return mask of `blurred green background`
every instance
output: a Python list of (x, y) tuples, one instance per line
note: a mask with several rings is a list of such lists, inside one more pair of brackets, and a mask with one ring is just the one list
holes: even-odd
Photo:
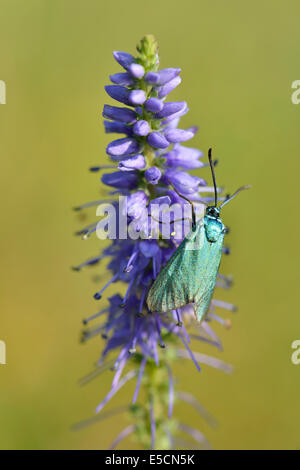
[[(7, 84), (7, 104), (0, 107), (1, 165), (1, 307), (0, 338), (7, 344), (7, 365), (0, 365), (0, 448), (5, 449), (67, 449), (107, 448), (118, 432), (128, 423), (126, 415), (115, 417), (76, 433), (69, 429), (74, 422), (93, 415), (95, 407), (109, 388), (112, 375), (108, 372), (85, 387), (78, 386), (78, 379), (91, 370), (103, 346), (96, 340), (80, 345), (81, 318), (97, 311), (92, 295), (95, 290), (95, 273), (100, 274), (98, 285), (108, 276), (104, 266), (80, 273), (72, 273), (69, 267), (91, 256), (105, 243), (95, 239), (85, 242), (72, 236), (82, 224), (70, 207), (106, 194), (97, 176), (86, 171), (90, 165), (107, 163), (105, 147), (109, 139), (104, 133), (101, 120), (102, 104), (111, 103), (103, 90), (109, 74), (122, 71), (112, 58), (112, 50), (135, 51), (135, 45), (144, 34), (153, 33), (159, 40), (161, 67), (182, 67), (183, 82), (169, 99), (187, 100), (191, 111), (183, 120), (185, 127), (196, 123), (201, 130), (192, 145), (205, 150), (212, 145), (219, 160), (217, 171), (218, 182), (231, 191), (243, 184), (253, 184), (253, 190), (242, 195), (224, 210), (223, 219), (231, 228), (230, 241), (232, 255), (224, 259), (221, 272), (234, 274), (235, 285), (221, 297), (239, 305), (239, 313), (231, 314), (232, 330), (216, 329), (224, 343), (224, 352), (217, 354), (209, 348), (200, 348), (234, 365), (235, 371), (232, 377), (205, 366), (199, 375), (192, 364), (178, 364), (176, 371), (182, 389), (193, 392), (219, 421), (219, 429), (211, 429), (186, 405), (177, 406), (176, 414), (185, 422), (202, 430), (217, 449), (300, 448), (300, 405), (299, 401), (300, 367), (291, 364), (291, 342), (300, 338), (300, 325), (297, 290), (299, 218), (297, 212), (299, 176), (299, 129), (300, 107), (291, 103), (291, 83), (300, 78), (299, 23), (300, 6), (298, 1), (196, 1), (108, 2), (93, 0), (0, 0), (0, 78)], [(109, 407), (128, 403), (134, 384), (126, 386)], [(210, 178), (206, 169), (194, 173)], [(120, 448), (133, 448), (127, 439)]]

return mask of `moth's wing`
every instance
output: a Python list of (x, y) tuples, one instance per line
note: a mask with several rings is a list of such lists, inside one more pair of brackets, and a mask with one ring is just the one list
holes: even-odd
[(162, 269), (155, 280), (148, 294), (147, 301), (147, 305), (152, 312), (163, 313), (183, 306), (194, 301), (194, 296), (197, 289), (197, 271), (201, 262), (201, 257), (203, 257), (203, 249), (199, 243), (205, 237), (203, 221), (199, 221), (195, 233), (190, 232), (177, 249), (167, 263)]
[(223, 233), (215, 243), (209, 243), (208, 240), (205, 248), (205, 252), (198, 276), (200, 282), (197, 287), (194, 297), (194, 309), (196, 317), (199, 322), (203, 319), (208, 310), (213, 294), (216, 282), (217, 275), (221, 261), (223, 241), (224, 239), (224, 235)]

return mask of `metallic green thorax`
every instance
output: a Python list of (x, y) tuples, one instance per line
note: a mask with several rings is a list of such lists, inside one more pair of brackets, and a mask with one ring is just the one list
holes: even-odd
[(152, 312), (162, 313), (185, 306), (190, 303), (194, 303), (194, 309), (196, 317), (199, 322), (203, 319), (208, 310), (214, 290), (218, 271), (221, 259), (223, 242), (226, 229), (220, 217), (218, 208), (214, 207), (207, 207), (205, 217), (193, 225), (190, 232), (160, 272), (152, 285), (147, 298), (147, 305)]

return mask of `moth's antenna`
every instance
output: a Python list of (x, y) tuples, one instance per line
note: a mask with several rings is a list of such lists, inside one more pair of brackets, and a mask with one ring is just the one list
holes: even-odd
[(211, 170), (213, 181), (214, 188), (215, 200), (215, 207), (217, 207), (217, 188), (215, 175), (214, 168), (214, 164), (212, 160), (212, 155), (211, 157), (212, 150), (213, 149), (209, 148), (208, 153), (208, 157)]
[(246, 185), (241, 187), (232, 195), (221, 204), (218, 209), (220, 209), (229, 202), (239, 193), (244, 190), (249, 189), (251, 189), (251, 187), (250, 185)]

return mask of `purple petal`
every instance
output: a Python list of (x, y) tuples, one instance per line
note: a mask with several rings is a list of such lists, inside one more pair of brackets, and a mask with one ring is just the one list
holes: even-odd
[(164, 133), (165, 136), (167, 140), (171, 143), (178, 143), (186, 141), (194, 137), (194, 133), (191, 131), (189, 131), (181, 129), (167, 129)]
[(172, 116), (170, 116), (170, 120), (167, 122), (164, 119), (163, 125), (166, 122), (165, 126), (165, 130), (171, 128), (177, 128), (180, 121), (180, 116), (179, 116), (175, 114), (175, 118)]
[(127, 197), (127, 215), (130, 217), (137, 218), (141, 216), (144, 209), (145, 209), (148, 199), (148, 198), (143, 190), (139, 190)]
[(167, 139), (160, 133), (155, 131), (150, 133), (147, 138), (147, 142), (150, 143), (148, 144), (155, 148), (159, 148), (163, 149), (168, 147), (169, 145), (169, 143)]
[(119, 162), (118, 168), (122, 171), (140, 170), (145, 168), (146, 164), (144, 156), (140, 154), (133, 156), (125, 159)]
[(148, 72), (145, 76), (145, 81), (146, 81), (151, 84), (154, 85), (158, 84), (159, 78), (159, 76), (157, 72)]
[(104, 87), (108, 95), (112, 98), (118, 101), (127, 105), (131, 104), (129, 99), (130, 91), (126, 88), (122, 86), (116, 85), (109, 85)]
[(157, 98), (149, 98), (145, 103), (145, 107), (147, 111), (151, 112), (156, 113), (161, 111), (164, 105), (163, 101)]
[(114, 121), (104, 121), (105, 132), (108, 133), (122, 133), (128, 135), (132, 135), (132, 128), (127, 126), (126, 124)]
[(197, 160), (204, 155), (200, 150), (192, 148), (184, 147), (180, 145), (175, 145), (171, 151), (163, 155), (164, 158), (166, 158), (166, 165), (174, 167), (181, 167), (187, 169), (193, 169), (198, 168), (204, 165), (201, 161)]
[(108, 154), (113, 157), (119, 157), (131, 154), (137, 153), (139, 150), (139, 143), (133, 138), (121, 138), (109, 143), (106, 149), (107, 154)]
[(168, 82), (174, 79), (181, 71), (181, 69), (177, 68), (167, 68), (161, 70), (157, 72), (150, 72), (146, 74), (145, 79), (148, 83), (159, 86), (164, 85)]
[(109, 77), (111, 81), (112, 82), (117, 85), (127, 86), (131, 86), (134, 85), (134, 81), (130, 74), (126, 72), (127, 73), (118, 73), (114, 74)]
[(133, 129), (134, 134), (135, 134), (139, 136), (145, 136), (149, 134), (151, 130), (148, 122), (144, 120), (139, 120), (134, 124)]
[(158, 88), (158, 98), (163, 98), (166, 96), (181, 83), (182, 80), (181, 77), (177, 76), (166, 84), (165, 85)]
[(141, 252), (145, 257), (150, 258), (151, 258), (157, 254), (159, 250), (159, 248), (155, 240), (142, 240), (139, 244), (139, 248)]
[(162, 110), (155, 115), (156, 119), (160, 119), (172, 116), (183, 112), (186, 108), (187, 110), (187, 103), (183, 101), (184, 102), (169, 102), (165, 103)]
[(206, 184), (205, 180), (182, 171), (171, 169), (167, 169), (163, 175), (163, 179), (167, 185), (170, 180), (176, 188), (180, 193), (191, 193), (197, 190), (199, 185), (204, 185)]
[(146, 179), (149, 183), (154, 185), (157, 184), (161, 177), (161, 171), (156, 167), (151, 167), (146, 170), (144, 175)]
[(141, 90), (134, 90), (129, 93), (129, 101), (132, 105), (136, 106), (137, 105), (142, 105), (146, 100), (146, 96), (145, 91)]
[(116, 171), (118, 172), (104, 174), (101, 179), (101, 181), (105, 184), (109, 186), (112, 186), (121, 189), (134, 189), (137, 185), (138, 180), (137, 175), (132, 173), (132, 172), (126, 174), (126, 175), (121, 171)]
[[(189, 109), (188, 107), (187, 107), (176, 113), (171, 115), (163, 120), (162, 124), (164, 125), (168, 125), (166, 126), (169, 127), (169, 123), (175, 120), (175, 119), (180, 117), (188, 113)], [(172, 127), (174, 127), (173, 125)]]
[(128, 69), (130, 65), (134, 62), (134, 58), (131, 54), (124, 52), (118, 51), (114, 51), (113, 54), (114, 58), (123, 68)]
[(144, 67), (141, 65), (136, 63), (132, 63), (128, 68), (129, 71), (132, 76), (137, 79), (141, 79), (144, 76), (145, 72)]
[(125, 123), (130, 124), (134, 123), (136, 120), (136, 112), (130, 109), (126, 108), (122, 108), (108, 105), (104, 105), (103, 112), (103, 117), (114, 120), (116, 121)]
[(171, 204), (171, 200), (169, 196), (162, 196), (151, 200), (149, 205), (151, 209), (151, 205), (155, 204), (158, 205), (166, 204), (169, 205)]

